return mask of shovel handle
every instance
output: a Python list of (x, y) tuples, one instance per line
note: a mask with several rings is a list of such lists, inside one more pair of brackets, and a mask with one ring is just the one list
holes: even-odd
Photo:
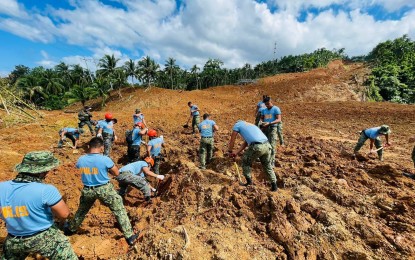
[(241, 178), (239, 170), (239, 168), (236, 162), (234, 162), (234, 164), (236, 171), (238, 175), (239, 182), (241, 182)]

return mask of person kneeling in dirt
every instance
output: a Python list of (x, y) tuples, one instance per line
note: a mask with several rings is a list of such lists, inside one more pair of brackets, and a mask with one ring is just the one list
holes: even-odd
[(141, 122), (137, 122), (134, 126), (134, 128), (131, 133), (127, 132), (126, 140), (128, 148), (127, 151), (129, 162), (134, 162), (139, 160), (140, 154), (140, 148), (142, 140), (142, 136), (146, 134), (147, 134), (148, 130), (149, 129), (145, 128), (143, 123)]
[(87, 125), (89, 129), (92, 136), (95, 136), (95, 133), (92, 124), (92, 119), (91, 121), (92, 115), (89, 110), (93, 109), (89, 106), (85, 106), (78, 114), (78, 119), (79, 121), (78, 126), (81, 130), (86, 125)]
[[(233, 126), (233, 130), (229, 144), (228, 149), (229, 156), (234, 158), (238, 155), (248, 146), (248, 149), (243, 153), (242, 163), (243, 173), (245, 177), (247, 182), (244, 186), (252, 185), (251, 171), (251, 167), (253, 162), (258, 158), (260, 159), (262, 166), (264, 171), (268, 177), (271, 183), (271, 191), (277, 191), (277, 181), (275, 173), (271, 165), (271, 155), (272, 149), (270, 144), (267, 138), (264, 134), (258, 127), (253, 124), (240, 120), (238, 120), (236, 124)], [(239, 148), (236, 152), (233, 152), (234, 143), (238, 133), (241, 135), (244, 140), (244, 142)]]
[(147, 145), (147, 157), (150, 157), (154, 159), (154, 172), (159, 175), (159, 170), (161, 162), (163, 158), (161, 154), (161, 148), (164, 147), (164, 141), (163, 136), (157, 137), (157, 131), (153, 129), (152, 129), (148, 131), (148, 135), (150, 140)]
[(27, 153), (24, 157), (21, 163), (16, 166), (18, 174), (14, 180), (0, 183), (0, 217), (6, 224), (8, 234), (3, 244), (3, 257), (0, 259), (25, 259), (30, 253), (39, 254), (51, 260), (58, 260), (63, 259), (74, 260), (78, 258), (74, 252), (69, 241), (54, 224), (54, 216), (63, 219), (67, 218), (70, 212), (68, 207), (56, 187), (52, 185), (43, 183), (48, 172), (59, 165), (58, 159), (54, 157), (52, 153), (48, 151), (37, 151)]
[(119, 171), (117, 167), (109, 157), (101, 155), (104, 148), (103, 138), (95, 137), (89, 141), (89, 150), (87, 154), (80, 157), (75, 166), (80, 170), (82, 181), (84, 186), (81, 192), (79, 207), (73, 218), (66, 224), (64, 229), (65, 235), (70, 235), (74, 234), (83, 221), (86, 215), (97, 199), (106, 206), (108, 206), (115, 216), (126, 240), (129, 245), (133, 245), (139, 235), (134, 233), (121, 197), (114, 188), (108, 176), (108, 172), (115, 176), (119, 176)]
[[(206, 162), (209, 163), (212, 158), (214, 147), (214, 132), (219, 130), (219, 128), (214, 121), (209, 119), (210, 115), (208, 114), (204, 114), (203, 117), (204, 120), (198, 125), (199, 131), (201, 134), (200, 146), (199, 151), (200, 165), (199, 169), (206, 169)], [(207, 154), (207, 159), (206, 156), (206, 152)]]
[(123, 198), (126, 195), (128, 186), (130, 185), (138, 189), (142, 192), (144, 196), (146, 201), (150, 201), (151, 195), (151, 191), (157, 191), (152, 189), (150, 185), (146, 180), (145, 176), (151, 176), (161, 180), (165, 179), (163, 175), (158, 175), (152, 172), (149, 168), (154, 166), (154, 161), (151, 157), (146, 157), (143, 161), (139, 161), (128, 164), (120, 169), (120, 174), (115, 178), (119, 183), (120, 188), (119, 193)]
[(117, 140), (117, 137), (114, 130), (114, 125), (117, 121), (113, 116), (111, 113), (106, 113), (105, 116), (105, 120), (102, 120), (98, 121), (99, 129), (97, 135), (97, 137), (99, 137), (103, 138), (104, 142), (104, 155), (109, 156), (110, 156), (110, 154), (113, 142)]
[(81, 134), (83, 133), (83, 129), (79, 128), (78, 129), (76, 128), (67, 127), (60, 130), (59, 131), (59, 136), (60, 138), (58, 142), (58, 148), (62, 148), (63, 146), (63, 144), (66, 139), (66, 137), (70, 139), (71, 140), (73, 145), (73, 149), (77, 149), (77, 147), (80, 135)]
[[(362, 130), (360, 136), (356, 145), (354, 149), (354, 153), (353, 157), (355, 158), (356, 157), (358, 152), (364, 144), (368, 138), (369, 140), (370, 138), (370, 152), (377, 152), (380, 161), (383, 161), (383, 148), (391, 145), (389, 141), (389, 135), (391, 131), (388, 125), (381, 125), (383, 126), (370, 128), (368, 129)], [(380, 135), (384, 135), (386, 140), (386, 144), (383, 146), (381, 141), (379, 137)], [(373, 144), (375, 144), (376, 150), (373, 150)]]

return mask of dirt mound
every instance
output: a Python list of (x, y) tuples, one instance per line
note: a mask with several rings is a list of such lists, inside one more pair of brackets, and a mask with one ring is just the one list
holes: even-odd
[[(218, 87), (200, 91), (185, 92), (155, 88), (147, 89), (123, 89), (121, 99), (114, 93), (105, 111), (111, 111), (120, 122), (114, 127), (121, 140), (113, 147), (112, 158), (119, 166), (124, 165), (126, 149), (123, 136), (125, 130), (132, 127), (132, 114), (135, 108), (142, 108), (149, 125), (163, 135), (166, 141), (166, 161), (161, 166), (161, 172), (167, 175), (166, 180), (159, 184), (160, 196), (154, 199), (152, 204), (147, 204), (140, 193), (134, 189), (126, 198), (125, 205), (135, 230), (142, 230), (136, 252), (129, 249), (109, 209), (97, 202), (87, 216), (78, 233), (69, 238), (80, 259), (338, 259), (410, 259), (414, 253), (415, 196), (413, 180), (402, 177), (401, 173), (414, 171), (409, 156), (413, 145), (407, 143), (415, 122), (415, 106), (381, 103), (360, 103), (351, 91), (361, 80), (365, 68), (355, 64), (351, 65), (335, 62), (324, 68), (305, 73), (281, 75), (264, 79), (255, 85), (240, 87), (232, 86)], [(73, 213), (77, 209), (82, 185), (79, 174), (74, 166), (79, 156), (85, 152), (88, 134), (82, 137), (79, 154), (74, 154), (70, 148), (57, 149), (58, 130), (65, 126), (77, 126), (76, 113), (53, 111), (35, 123), (0, 129), (1, 150), (0, 181), (14, 177), (13, 168), (27, 151), (43, 149), (52, 150), (61, 161), (61, 166), (48, 175), (47, 181), (57, 186)], [(278, 147), (276, 169), (279, 191), (272, 194), (258, 162), (253, 165), (254, 187), (240, 187), (234, 163), (224, 156), (233, 124), (239, 119), (253, 121), (255, 105), (263, 93), (278, 98), (276, 103), (282, 110), (286, 147)], [(188, 117), (187, 101), (195, 102), (203, 113), (209, 112), (221, 129), (215, 139), (215, 157), (206, 170), (198, 170), (198, 153), (199, 137), (182, 128)], [(367, 154), (368, 144), (361, 150), (362, 160), (352, 160), (351, 153), (361, 129), (385, 123), (390, 125), (393, 132), (391, 139), (393, 146), (384, 150), (384, 162), (379, 162), (374, 154)], [(0, 245), (7, 234), (5, 228), (0, 227)], [(104, 111), (94, 110), (94, 119), (102, 118)], [(348, 84), (337, 92), (337, 84)], [(79, 106), (68, 109), (77, 113)]]

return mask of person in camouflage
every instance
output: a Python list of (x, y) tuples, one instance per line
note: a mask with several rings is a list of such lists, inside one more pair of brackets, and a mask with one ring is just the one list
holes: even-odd
[(119, 194), (123, 197), (126, 195), (128, 186), (130, 185), (138, 189), (142, 192), (144, 196), (146, 201), (150, 201), (151, 197), (151, 188), (150, 184), (146, 180), (145, 176), (149, 176), (154, 177), (160, 180), (164, 180), (164, 175), (158, 175), (152, 172), (149, 168), (154, 166), (154, 160), (150, 157), (146, 157), (143, 161), (139, 161), (128, 164), (120, 169), (120, 174), (115, 178), (119, 183), (120, 191), (119, 189)]
[(21, 163), (16, 166), (18, 174), (14, 180), (0, 183), (0, 217), (5, 222), (8, 233), (3, 246), (3, 255), (0, 259), (24, 259), (30, 254), (39, 254), (49, 259), (54, 260), (66, 259), (73, 260), (78, 258), (74, 252), (69, 241), (64, 235), (54, 224), (54, 216), (63, 219), (67, 218), (69, 214), (69, 210), (58, 190), (52, 185), (42, 183), (48, 172), (59, 165), (59, 161), (55, 158), (51, 152), (45, 151), (34, 151), (26, 154)]
[[(236, 124), (233, 126), (233, 130), (230, 141), (228, 147), (228, 152), (229, 156), (234, 158), (238, 155), (248, 146), (248, 149), (243, 153), (242, 163), (243, 173), (245, 177), (247, 182), (244, 186), (252, 185), (251, 170), (252, 164), (255, 160), (259, 158), (261, 162), (263, 169), (267, 176), (271, 184), (271, 191), (277, 191), (277, 181), (275, 173), (271, 165), (271, 152), (272, 148), (263, 132), (255, 125), (241, 120), (238, 120)], [(244, 142), (235, 153), (233, 151), (234, 144), (238, 133), (244, 138)]]
[[(201, 132), (201, 137), (199, 150), (200, 166), (201, 169), (206, 169), (206, 161), (209, 163), (212, 158), (214, 147), (214, 132), (219, 130), (219, 128), (216, 123), (212, 120), (209, 119), (210, 115), (208, 114), (204, 114), (203, 117), (204, 121), (202, 121), (198, 126), (200, 134)], [(206, 159), (206, 155), (207, 153), (207, 157)]]
[(370, 152), (374, 151), (373, 148), (373, 144), (375, 144), (375, 147), (379, 150), (376, 150), (377, 153), (380, 161), (383, 161), (383, 152), (382, 143), (379, 137), (380, 135), (384, 135), (386, 140), (386, 145), (385, 143), (384, 147), (387, 147), (391, 145), (389, 141), (389, 134), (391, 133), (390, 129), (388, 125), (383, 125), (381, 126), (362, 130), (360, 136), (356, 145), (354, 149), (354, 153), (353, 157), (355, 157), (359, 151), (366, 141), (368, 139), (370, 139)]
[(195, 134), (195, 130), (197, 129), (198, 125), (200, 122), (200, 114), (199, 109), (197, 105), (192, 103), (191, 101), (188, 102), (188, 106), (190, 109), (190, 116), (192, 119), (192, 134)]
[(266, 108), (265, 104), (263, 100), (267, 97), (268, 97), (267, 95), (263, 95), (262, 100), (257, 103), (255, 111), (255, 125), (259, 127), (259, 123), (261, 118), (261, 110), (265, 108)]
[(121, 197), (116, 191), (109, 180), (108, 171), (114, 176), (118, 176), (119, 172), (117, 167), (109, 157), (101, 155), (104, 144), (102, 139), (98, 137), (93, 137), (89, 143), (89, 151), (86, 155), (79, 157), (76, 167), (80, 169), (82, 180), (84, 187), (81, 193), (79, 207), (75, 215), (65, 226), (64, 230), (66, 235), (70, 235), (74, 234), (83, 221), (90, 208), (93, 206), (94, 202), (98, 199), (105, 205), (108, 206), (115, 216), (129, 245), (133, 245), (139, 235), (134, 233)]
[(86, 125), (87, 125), (89, 129), (92, 136), (95, 136), (94, 127), (93, 128), (91, 117), (92, 119), (92, 114), (90, 113), (91, 107), (89, 106), (85, 106), (80, 112), (79, 110), (78, 117), (79, 121), (78, 126), (81, 130)]
[(104, 153), (102, 153), (106, 156), (110, 156), (110, 153), (112, 148), (113, 142), (117, 141), (117, 137), (114, 130), (114, 124), (116, 124), (118, 120), (112, 117), (114, 116), (110, 113), (106, 113), (105, 116), (105, 120), (101, 120), (97, 122), (99, 127), (98, 131), (97, 136), (98, 137), (102, 138), (104, 141)]

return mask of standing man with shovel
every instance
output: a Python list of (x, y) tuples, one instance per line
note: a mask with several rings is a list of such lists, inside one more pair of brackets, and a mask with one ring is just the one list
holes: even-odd
[[(354, 149), (354, 153), (353, 157), (355, 158), (358, 152), (364, 144), (368, 138), (369, 140), (370, 138), (370, 151), (377, 152), (380, 161), (383, 161), (383, 149), (384, 147), (388, 147), (391, 145), (389, 141), (389, 135), (391, 131), (388, 125), (383, 125), (381, 126), (362, 130), (360, 136), (356, 145)], [(382, 143), (379, 137), (379, 136), (384, 135), (386, 140), (386, 144), (382, 147)], [(373, 150), (373, 143), (377, 149)]]
[(190, 116), (185, 126), (186, 129), (188, 124), (188, 123), (190, 120), (191, 117), (192, 119), (192, 134), (195, 134), (195, 130), (200, 122), (200, 117), (199, 108), (196, 106), (198, 105), (192, 104), (191, 100), (190, 102), (189, 100), (188, 105), (190, 109)]

